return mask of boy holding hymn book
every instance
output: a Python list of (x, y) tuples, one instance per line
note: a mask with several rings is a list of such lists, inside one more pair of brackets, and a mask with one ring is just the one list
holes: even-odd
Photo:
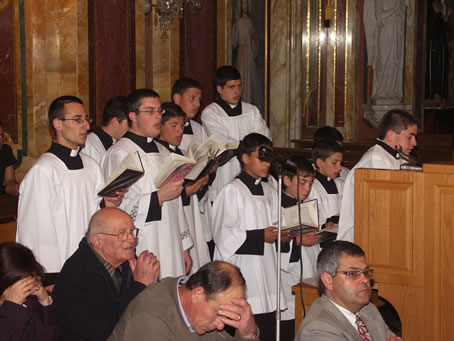
[(316, 168), (315, 180), (310, 194), (308, 199), (317, 199), (318, 203), (319, 217), (319, 221), (323, 228), (331, 228), (333, 233), (329, 232), (325, 233), (323, 241), (335, 239), (337, 231), (337, 226), (339, 219), (344, 185), (344, 181), (340, 176), (343, 158), (343, 148), (337, 142), (326, 140), (318, 143), (313, 146), (312, 153), (313, 161)]
[[(215, 244), (215, 259), (227, 261), (239, 267), (247, 283), (247, 300), (251, 306), (255, 321), (259, 327), (261, 340), (275, 340), (275, 320), (277, 285), (277, 267), (275, 242), (278, 236), (276, 229), (278, 218), (278, 201), (277, 192), (269, 183), (260, 181), (268, 176), (271, 163), (270, 159), (259, 158), (258, 149), (263, 146), (272, 147), (272, 142), (262, 134), (252, 133), (244, 137), (239, 146), (238, 155), (242, 170), (239, 175), (225, 186), (216, 198), (213, 205), (213, 237)], [(286, 303), (281, 289), (281, 296), (282, 308), (286, 309)], [(289, 241), (289, 232), (282, 232), (283, 240)]]
[[(196, 194), (201, 191), (208, 181), (209, 175), (206, 175), (193, 183), (185, 183), (181, 198), (183, 203), (184, 211), (188, 225), (194, 244), (194, 246), (189, 250), (192, 260), (192, 266), (191, 273), (197, 272), (199, 268), (210, 261), (210, 257), (208, 247), (203, 228), (199, 205), (199, 200)], [(184, 155), (183, 151), (179, 149), (183, 134), (185, 115), (179, 106), (173, 103), (166, 102), (161, 105), (164, 112), (162, 116), (160, 138), (156, 141), (163, 145), (168, 151), (168, 153), (176, 153), (180, 155)]]
[[(301, 266), (300, 262), (302, 261), (303, 274), (302, 278), (306, 278), (315, 276), (316, 259), (320, 249), (317, 243), (321, 239), (321, 235), (313, 231), (297, 235), (290, 243), (282, 243), (281, 279), (282, 287), (287, 303), (288, 309), (282, 312), (281, 317), (281, 341), (294, 340), (295, 304), (295, 297), (292, 293), (292, 286), (301, 282)], [(311, 163), (305, 157), (294, 155), (289, 160), (296, 164), (297, 170), (286, 166), (283, 173), (283, 188), (281, 205), (284, 209), (298, 204), (298, 198), (301, 203), (306, 200), (310, 193), (315, 176), (315, 171)]]

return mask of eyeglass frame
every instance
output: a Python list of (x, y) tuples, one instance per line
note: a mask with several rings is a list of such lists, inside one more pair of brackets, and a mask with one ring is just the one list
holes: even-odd
[[(98, 232), (95, 234), (100, 234), (104, 235), (115, 236), (117, 237), (118, 241), (123, 242), (127, 240), (130, 234), (132, 235), (135, 240), (136, 240), (139, 229), (135, 227), (134, 228), (127, 230), (120, 231), (120, 232), (116, 234), (103, 232)], [(125, 240), (121, 240), (120, 237), (120, 236), (125, 233), (127, 233), (125, 238), (123, 239)]]
[(59, 120), (64, 121), (74, 121), (78, 124), (81, 124), (85, 122), (86, 121), (90, 124), (92, 123), (93, 119), (87, 115), (85, 117), (67, 118), (59, 118)]
[(349, 278), (355, 280), (357, 280), (361, 278), (361, 274), (365, 276), (365, 277), (369, 279), (373, 279), (375, 276), (375, 270), (371, 269), (367, 269), (362, 271), (360, 270), (354, 270), (346, 271), (348, 270), (342, 271), (336, 271), (336, 275), (337, 273), (341, 273), (343, 274)]
[(159, 108), (149, 108), (151, 109), (143, 110), (136, 110), (136, 113), (143, 112), (148, 115), (154, 115), (158, 113), (162, 115), (165, 114), (165, 109)]

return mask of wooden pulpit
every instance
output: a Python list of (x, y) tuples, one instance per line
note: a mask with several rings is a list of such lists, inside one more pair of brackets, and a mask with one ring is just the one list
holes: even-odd
[(375, 287), (379, 290), (379, 294), (393, 304), (401, 318), (403, 331), (402, 335), (404, 340), (453, 340), (454, 319), (454, 164), (424, 164), (422, 172), (357, 169), (355, 173), (355, 242), (363, 248), (366, 253), (369, 265), (376, 271)]

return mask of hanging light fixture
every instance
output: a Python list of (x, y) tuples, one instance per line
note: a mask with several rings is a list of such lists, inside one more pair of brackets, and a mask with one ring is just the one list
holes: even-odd
[(167, 32), (171, 26), (175, 21), (177, 17), (180, 21), (183, 17), (184, 7), (185, 4), (189, 4), (192, 12), (195, 12), (202, 7), (203, 0), (156, 0), (156, 3), (151, 2), (154, 0), (145, 0), (145, 8), (150, 10), (146, 10), (146, 15), (151, 11), (151, 7), (155, 7), (154, 18), (154, 24), (157, 28), (158, 24), (162, 33), (161, 39), (166, 40), (169, 38)]

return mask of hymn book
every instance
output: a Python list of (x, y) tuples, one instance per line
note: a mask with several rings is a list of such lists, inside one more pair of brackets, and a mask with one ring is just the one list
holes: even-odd
[(285, 222), (285, 226), (280, 229), (285, 230), (289, 229), (291, 233), (300, 234), (298, 233), (315, 232), (319, 232), (318, 209), (318, 204), (316, 199), (300, 203), (300, 220), (298, 217), (298, 204), (287, 208), (283, 208), (282, 211), (284, 218)]
[(99, 196), (106, 197), (112, 197), (116, 196), (116, 192), (123, 191), (137, 181), (143, 176), (144, 172), (143, 165), (138, 150), (126, 156), (116, 169), (111, 175), (104, 186), (100, 190), (98, 193)]
[(197, 147), (194, 143), (189, 144), (186, 157), (175, 153), (171, 153), (164, 163), (156, 177), (154, 179), (155, 185), (159, 188), (165, 184), (170, 183), (183, 179), (191, 181), (195, 181), (201, 178), (207, 174), (216, 162), (221, 166), (227, 162), (237, 154), (238, 142), (223, 145), (214, 135), (212, 135)]

